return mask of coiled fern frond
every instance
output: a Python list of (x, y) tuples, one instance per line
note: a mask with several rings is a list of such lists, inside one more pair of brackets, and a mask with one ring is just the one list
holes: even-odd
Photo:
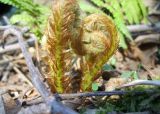
[(87, 91), (91, 89), (91, 85), (94, 80), (94, 78), (101, 69), (102, 67), (115, 52), (117, 50), (119, 41), (118, 33), (116, 28), (114, 24), (110, 18), (105, 15), (99, 14), (91, 14), (91, 15), (87, 17), (84, 19), (83, 28), (82, 43), (83, 43), (82, 47), (85, 52), (85, 59), (86, 63), (83, 65), (83, 69), (84, 73), (81, 85), (81, 87), (83, 91)]

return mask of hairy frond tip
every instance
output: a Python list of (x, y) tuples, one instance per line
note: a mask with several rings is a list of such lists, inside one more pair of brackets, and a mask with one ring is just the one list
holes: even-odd
[(100, 53), (104, 54), (107, 53), (109, 57), (110, 56), (114, 53), (118, 46), (119, 40), (116, 27), (112, 20), (107, 16), (102, 14), (92, 14), (90, 15), (84, 19), (83, 24), (83, 38), (82, 36), (83, 47), (86, 52), (86, 54), (95, 55), (99, 55)]
[[(91, 14), (83, 20), (83, 30), (82, 41), (81, 41), (83, 45), (82, 46), (84, 47), (82, 47), (85, 53), (86, 61), (87, 65), (85, 63), (84, 67), (82, 68), (84, 68), (84, 75), (81, 86), (82, 90), (85, 91), (90, 90), (90, 88), (94, 78), (98, 72), (99, 71), (100, 71), (102, 67), (115, 52), (116, 51), (118, 47), (119, 41), (118, 33), (115, 25), (111, 19), (107, 16), (102, 14)], [(85, 67), (86, 66), (89, 68)], [(88, 69), (88, 71), (86, 70)]]
[(64, 53), (69, 47), (69, 40), (73, 37), (77, 37), (79, 32), (75, 31), (78, 26), (80, 21), (79, 16), (79, 8), (78, 4), (76, 0), (54, 0), (53, 5), (52, 11), (52, 15), (49, 17), (48, 22), (47, 28), (45, 34), (46, 37), (43, 37), (47, 39), (45, 39), (43, 45), (48, 54), (48, 60), (50, 71), (49, 76), (50, 74), (50, 78), (53, 82), (54, 83), (50, 83), (51, 88), (55, 87), (55, 90), (51, 90), (56, 92), (63, 93), (65, 90), (65, 83), (63, 82), (65, 79), (65, 72), (67, 72), (68, 68), (68, 67), (65, 63), (65, 61), (68, 56), (68, 54)]

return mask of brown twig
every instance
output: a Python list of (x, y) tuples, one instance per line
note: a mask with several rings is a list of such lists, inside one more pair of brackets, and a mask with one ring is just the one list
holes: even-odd
[(3, 76), (1, 80), (3, 82), (7, 82), (10, 71), (13, 67), (13, 66), (10, 62), (6, 69), (6, 72), (3, 73)]
[(142, 67), (148, 72), (151, 77), (151, 78), (156, 76), (156, 74), (155, 74), (151, 71), (147, 65), (142, 64)]
[[(40, 59), (39, 48), (39, 44), (37, 40), (35, 42), (36, 55), (37, 61), (39, 63), (40, 63)], [(33, 34), (31, 34), (31, 37), (35, 38), (36, 40), (36, 36)], [(38, 66), (39, 66), (39, 65), (38, 64)]]
[(133, 33), (138, 32), (152, 31), (160, 30), (160, 23), (155, 23), (153, 26), (148, 24), (149, 25), (144, 24), (140, 25), (131, 25), (127, 26), (128, 30)]
[(137, 45), (138, 46), (142, 44), (149, 43), (153, 43), (160, 44), (160, 34), (151, 34), (147, 35), (142, 35), (136, 38), (135, 41), (135, 42)]
[(156, 92), (151, 90), (148, 90), (144, 91), (115, 91), (107, 92), (103, 91), (93, 92), (82, 93), (68, 94), (60, 94), (59, 96), (63, 99), (67, 99), (81, 97), (85, 97), (100, 96), (104, 96), (119, 95), (125, 95), (131, 93), (138, 95), (141, 95), (145, 93), (152, 93)]
[(53, 96), (52, 95), (48, 90), (43, 82), (40, 78), (41, 77), (42, 77), (39, 71), (34, 65), (31, 57), (26, 48), (24, 44), (23, 37), (23, 36), (19, 29), (18, 31), (16, 28), (13, 27), (8, 29), (4, 32), (4, 37), (6, 37), (11, 34), (18, 38), (18, 41), (23, 54), (26, 61), (27, 66), (28, 66), (31, 77), (32, 82), (33, 84), (39, 92), (40, 93), (42, 97), (45, 101), (51, 108), (51, 113), (54, 114), (58, 113), (63, 114), (77, 114), (77, 113), (69, 108), (64, 106), (64, 105), (57, 101), (55, 97)]
[(14, 62), (18, 60), (18, 61), (24, 57), (19, 56), (21, 57), (13, 57), (9, 59), (5, 59), (4, 61), (4, 59), (0, 61), (0, 66), (3, 65), (8, 64), (13, 61), (14, 61)]
[(5, 108), (2, 96), (0, 94), (0, 110), (1, 114), (6, 114)]
[[(59, 97), (63, 100), (76, 98), (81, 97), (86, 97), (101, 96), (105, 96), (120, 95), (125, 95), (129, 94), (140, 95), (147, 94), (151, 94), (159, 92), (160, 91), (152, 90), (137, 91), (122, 91), (118, 90), (120, 91), (114, 91), (108, 92), (102, 91), (94, 92), (80, 93), (66, 94), (59, 94)], [(43, 99), (41, 98), (39, 98), (32, 101), (25, 101), (27, 105), (31, 105), (41, 103), (43, 102)]]
[[(12, 67), (15, 71), (15, 73), (16, 71), (20, 79), (22, 79), (22, 80), (27, 82), (31, 87), (33, 86), (29, 79), (16, 67), (16, 65), (11, 62), (10, 61), (9, 65), (11, 68), (7, 70), (11, 71), (9, 70), (11, 70)], [(12, 58), (5, 56), (3, 56), (4, 60), (10, 60)], [(4, 76), (5, 76), (5, 75), (4, 74)], [(6, 77), (7, 77), (7, 76), (6, 75)]]
[(4, 20), (5, 24), (10, 25), (10, 22), (8, 17), (6, 16), (2, 16), (3, 20)]
[(127, 84), (125, 84), (119, 87), (120, 88), (128, 87), (138, 85), (147, 85), (160, 86), (160, 81), (156, 80), (150, 81), (152, 80), (137, 80), (133, 81)]
[[(20, 47), (18, 43), (14, 44), (13, 44), (5, 46), (5, 48), (0, 47), (0, 54), (7, 53), (5, 52), (10, 52), (20, 50)], [(25, 42), (25, 44), (28, 44), (29, 46), (33, 46), (34, 44), (35, 39), (33, 38), (30, 39)]]
[(3, 84), (5, 85), (1, 85), (1, 90), (4, 91), (11, 91), (9, 90), (14, 91), (22, 91), (23, 92), (25, 87), (26, 88), (28, 87), (21, 85), (7, 84)]
[(8, 26), (0, 26), (0, 31), (3, 31), (7, 29), (13, 27), (10, 25), (6, 25)]
[(14, 64), (13, 68), (15, 71), (16, 72), (17, 72), (19, 78), (26, 82), (32, 87), (33, 85), (27, 77), (28, 76), (25, 76)]
[(43, 99), (42, 98), (38, 96), (38, 97), (35, 98), (30, 100), (25, 101), (21, 102), (26, 105), (35, 105), (41, 103), (43, 103)]
[(0, 89), (0, 95), (2, 95), (8, 92), (6, 89)]

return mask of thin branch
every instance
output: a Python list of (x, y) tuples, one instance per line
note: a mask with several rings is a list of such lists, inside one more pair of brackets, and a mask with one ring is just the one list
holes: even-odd
[(0, 26), (0, 31), (3, 31), (7, 29), (13, 27), (11, 25), (7, 25), (5, 26)]
[(4, 102), (2, 96), (0, 94), (0, 110), (1, 114), (6, 114)]
[(31, 77), (32, 82), (33, 84), (39, 92), (40, 93), (42, 97), (45, 101), (51, 108), (51, 113), (54, 114), (58, 113), (61, 114), (78, 114), (69, 108), (67, 107), (66, 107), (61, 103), (57, 101), (55, 97), (50, 93), (45, 85), (40, 78), (41, 77), (42, 77), (39, 71), (34, 65), (31, 57), (26, 48), (23, 40), (23, 36), (21, 32), (15, 28), (13, 27), (11, 28), (10, 28), (5, 31), (4, 30), (4, 35), (2, 36), (6, 37), (11, 34), (17, 37), (18, 39), (19, 44), (27, 64)]
[(138, 85), (147, 85), (160, 86), (160, 81), (156, 80), (151, 81), (153, 80), (136, 80), (134, 81), (133, 81), (127, 84), (125, 84), (119, 87), (120, 88), (128, 87)]
[[(0, 54), (7, 53), (5, 52), (10, 52), (18, 50), (20, 50), (20, 47), (18, 43), (14, 44), (8, 45), (3, 48), (4, 47), (0, 47)], [(24, 43), (30, 46), (33, 46), (35, 41), (35, 39), (33, 38), (31, 38)]]
[[(125, 91), (119, 90), (117, 91), (112, 91), (108, 92), (106, 91), (105, 93), (105, 91), (89, 92), (81, 93), (65, 94), (59, 94), (59, 98), (60, 96), (61, 100), (64, 100), (76, 98), (81, 97), (79, 98), (83, 97), (87, 97), (100, 96), (106, 96), (119, 95), (123, 95), (132, 94), (137, 95), (150, 94), (159, 93), (159, 91), (157, 90), (152, 90), (136, 91), (132, 90), (134, 91)], [(41, 98), (36, 99), (31, 101), (25, 101), (26, 103), (26, 105), (31, 105), (41, 103), (43, 103), (43, 99)]]
[(140, 44), (153, 43), (160, 44), (160, 34), (151, 34), (147, 35), (144, 35), (138, 36), (135, 40), (136, 45), (137, 43), (137, 46), (142, 45)]
[(63, 99), (68, 99), (80, 97), (85, 97), (100, 96), (105, 96), (120, 95), (124, 95), (132, 93), (137, 95), (141, 95), (145, 93), (151, 94), (157, 92), (152, 90), (138, 91), (124, 91), (118, 90), (120, 91), (112, 91), (108, 92), (104, 91), (92, 92), (80, 93), (66, 94), (59, 94), (59, 98), (60, 97)]
[(138, 25), (131, 25), (127, 26), (128, 30), (133, 33), (138, 32), (151, 31), (158, 31), (156, 30), (160, 31), (160, 23), (158, 23), (160, 22), (156, 23), (153, 25), (149, 24), (151, 25), (147, 24), (149, 25), (144, 24)]

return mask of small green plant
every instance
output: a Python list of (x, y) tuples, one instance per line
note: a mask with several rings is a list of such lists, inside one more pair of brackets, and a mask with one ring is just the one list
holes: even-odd
[(98, 89), (98, 84), (96, 83), (92, 83), (92, 89), (93, 91), (97, 91)]
[(127, 46), (125, 42), (125, 37), (129, 39), (130, 40), (132, 40), (132, 38), (126, 26), (128, 24), (132, 24), (136, 23), (137, 24), (141, 22), (143, 20), (145, 23), (147, 20), (147, 11), (142, 0), (88, 0), (91, 2), (89, 3), (79, 0), (80, 6), (85, 12), (92, 13), (108, 13), (113, 19), (116, 25), (119, 30), (120, 35), (120, 46), (124, 48), (127, 48)]
[(0, 2), (16, 7), (18, 9), (17, 14), (14, 14), (11, 18), (11, 20), (10, 18), (12, 24), (18, 23), (23, 26), (27, 26), (30, 27), (31, 31), (35, 33), (38, 37), (39, 39), (42, 35), (47, 21), (48, 16), (50, 11), (48, 7), (43, 6), (39, 4), (34, 3), (33, 0), (0, 0)]
[[(115, 97), (109, 97), (105, 100), (97, 100), (97, 101), (94, 106), (95, 106), (96, 114), (107, 114), (109, 112), (114, 112), (114, 111), (118, 113), (121, 112), (125, 113), (130, 112), (138, 112), (140, 113), (144, 111), (149, 111), (155, 113), (159, 112), (160, 104), (158, 97), (160, 97), (160, 92), (159, 94), (160, 88), (151, 87), (147, 88), (142, 87), (144, 86), (140, 86), (138, 87), (137, 87), (125, 89), (126, 90), (130, 91), (130, 92), (124, 95), (119, 96), (119, 98)], [(145, 92), (142, 94), (137, 94), (138, 90), (140, 92)], [(147, 92), (148, 91), (156, 91), (152, 93)], [(100, 102), (102, 103), (99, 103)]]
[(96, 111), (96, 114), (108, 114), (106, 113), (111, 112), (115, 111), (116, 107), (116, 106), (110, 103), (106, 102), (104, 106), (100, 108)]
[(137, 78), (138, 80), (138, 75), (136, 71), (124, 71), (126, 72), (122, 72), (121, 77), (126, 78), (132, 78), (136, 80)]

